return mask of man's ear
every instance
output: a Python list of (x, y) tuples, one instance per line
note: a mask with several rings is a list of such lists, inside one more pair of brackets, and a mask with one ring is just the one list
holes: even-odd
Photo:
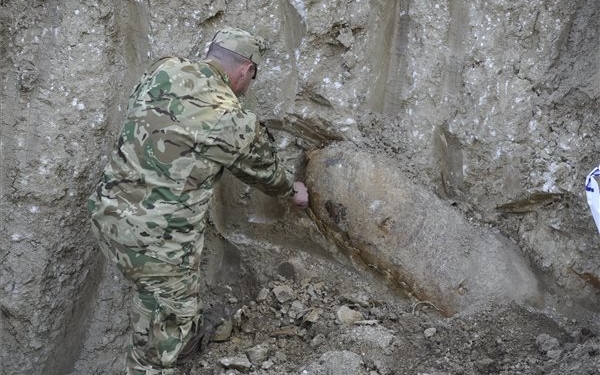
[(254, 65), (252, 64), (247, 64), (243, 66), (243, 75), (245, 76), (249, 76), (252, 78), (254, 75)]

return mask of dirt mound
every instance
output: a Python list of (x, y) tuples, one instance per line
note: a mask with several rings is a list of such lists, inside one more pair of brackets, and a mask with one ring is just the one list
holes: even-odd
[[(379, 279), (366, 277), (334, 263), (324, 263), (317, 259), (304, 257), (302, 268), (312, 273), (289, 279), (274, 272), (272, 280), (259, 287), (258, 293), (248, 299), (238, 299), (234, 290), (230, 289), (228, 304), (214, 338), (202, 352), (181, 370), (186, 374), (202, 375), (217, 374), (329, 374), (333, 375), (450, 374), (596, 374), (600, 362), (600, 341), (596, 324), (568, 319), (556, 319), (543, 312), (514, 304), (490, 307), (476, 313), (466, 313), (449, 318), (442, 317), (431, 303), (409, 299), (405, 294), (389, 289), (383, 294), (375, 293)], [(224, 300), (223, 288), (212, 288), (206, 293), (207, 308)]]

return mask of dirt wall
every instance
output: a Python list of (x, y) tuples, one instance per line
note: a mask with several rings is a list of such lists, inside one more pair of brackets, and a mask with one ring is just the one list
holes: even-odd
[[(101, 373), (118, 367), (126, 333), (126, 285), (102, 263), (88, 229), (85, 203), (119, 131), (124, 102), (135, 80), (151, 59), (169, 54), (200, 58), (211, 36), (223, 24), (235, 25), (262, 35), (271, 44), (247, 103), (274, 127), (279, 147), (289, 167), (301, 177), (304, 153), (336, 140), (350, 141), (365, 150), (390, 156), (411, 180), (436, 193), (472, 221), (498, 228), (516, 242), (536, 270), (549, 278), (548, 290), (565, 291), (554, 295), (559, 303), (596, 302), (590, 299), (600, 276), (597, 250), (600, 240), (587, 209), (582, 188), (584, 176), (600, 161), (595, 133), (600, 115), (600, 75), (599, 62), (600, 3), (594, 0), (562, 1), (393, 1), (249, 0), (241, 2), (214, 0), (169, 2), (154, 0), (121, 2), (105, 0), (61, 1), (0, 0), (0, 224), (0, 361), (5, 374), (30, 374)], [(288, 212), (288, 208), (232, 182), (221, 188), (220, 196), (230, 197), (216, 205), (212, 214), (223, 237), (240, 246), (241, 257), (259, 276), (286, 246), (309, 253), (327, 255), (344, 262), (307, 216)]]

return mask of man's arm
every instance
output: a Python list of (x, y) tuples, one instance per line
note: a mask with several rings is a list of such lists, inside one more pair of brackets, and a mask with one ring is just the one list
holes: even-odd
[(291, 197), (294, 205), (304, 208), (308, 205), (308, 193), (303, 183), (299, 182), (293, 183), (288, 177), (285, 170), (278, 157), (273, 143), (273, 139), (265, 126), (260, 124), (253, 113), (241, 110), (233, 110), (224, 113), (206, 140), (206, 145), (210, 147), (203, 152), (204, 157), (219, 163), (231, 171), (233, 175), (245, 183), (257, 188), (267, 194), (276, 197)]
[(279, 159), (273, 144), (272, 137), (265, 126), (255, 121), (254, 126), (254, 134), (253, 139), (245, 148), (240, 150), (239, 155), (231, 166), (228, 167), (232, 174), (242, 181), (257, 188), (267, 194), (276, 197), (292, 197), (294, 194), (293, 184), (288, 178), (284, 168)]

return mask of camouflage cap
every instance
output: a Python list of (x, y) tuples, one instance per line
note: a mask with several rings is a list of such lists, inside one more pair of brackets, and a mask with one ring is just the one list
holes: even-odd
[(212, 42), (221, 46), (222, 47), (237, 53), (252, 61), (257, 65), (261, 62), (261, 53), (265, 51), (266, 46), (264, 40), (260, 37), (254, 36), (248, 32), (237, 28), (225, 27), (216, 33), (213, 38)]

